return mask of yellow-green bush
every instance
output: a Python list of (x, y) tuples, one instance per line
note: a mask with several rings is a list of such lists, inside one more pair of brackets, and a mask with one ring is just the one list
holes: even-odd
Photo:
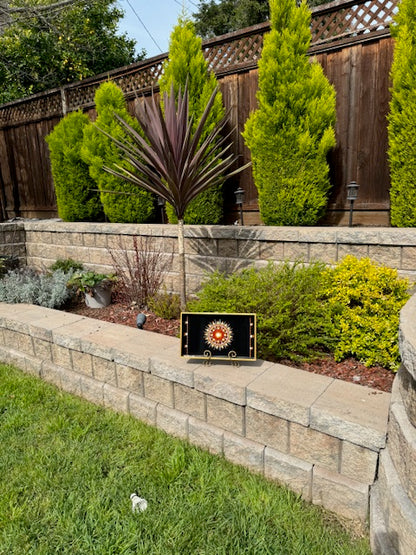
[(349, 356), (354, 357), (369, 367), (378, 364), (396, 371), (399, 364), (398, 331), (400, 310), (409, 297), (407, 280), (398, 278), (397, 270), (377, 265), (368, 258), (358, 259), (352, 256), (347, 256), (333, 269), (326, 271), (328, 279), (326, 293), (331, 310), (335, 336), (337, 343), (334, 352), (335, 360), (339, 361)]

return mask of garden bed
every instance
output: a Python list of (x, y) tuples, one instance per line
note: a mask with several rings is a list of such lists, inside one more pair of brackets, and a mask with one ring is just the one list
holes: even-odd
[[(391, 392), (393, 381), (395, 374), (391, 371), (380, 366), (368, 368), (353, 358), (349, 358), (341, 362), (334, 361), (332, 355), (311, 363), (300, 363), (295, 365), (302, 369), (313, 373), (320, 374), (369, 387), (386, 392)], [(139, 312), (138, 307), (116, 302), (102, 309), (90, 309), (82, 301), (73, 303), (65, 308), (66, 311), (109, 322), (136, 327), (136, 317)], [(172, 336), (179, 336), (180, 320), (167, 320), (159, 317), (150, 311), (145, 311), (146, 317), (145, 330)], [(280, 360), (284, 365), (295, 366), (294, 362), (287, 360)]]

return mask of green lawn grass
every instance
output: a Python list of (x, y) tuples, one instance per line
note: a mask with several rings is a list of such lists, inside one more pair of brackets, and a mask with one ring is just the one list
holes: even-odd
[[(5, 554), (161, 554), (210, 554), (215, 555), (254, 554), (318, 554), (370, 554), (368, 538), (353, 538), (331, 517), (319, 508), (305, 503), (293, 493), (245, 470), (131, 418), (96, 406), (70, 395), (6, 365), (0, 365), (0, 554)], [(132, 513), (130, 494), (136, 491), (148, 500), (148, 509), (141, 513)]]

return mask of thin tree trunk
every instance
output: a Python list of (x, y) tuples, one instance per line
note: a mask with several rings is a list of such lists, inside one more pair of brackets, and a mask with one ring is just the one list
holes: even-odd
[(181, 309), (183, 312), (186, 308), (186, 278), (185, 261), (184, 238), (184, 224), (183, 219), (178, 219), (178, 244), (179, 266), (180, 292)]

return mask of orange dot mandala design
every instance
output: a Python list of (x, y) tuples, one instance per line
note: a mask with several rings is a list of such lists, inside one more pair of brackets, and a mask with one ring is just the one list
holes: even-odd
[(219, 350), (226, 348), (232, 342), (233, 336), (232, 330), (230, 326), (226, 323), (220, 320), (209, 323), (205, 329), (204, 336), (205, 342), (212, 348)]

